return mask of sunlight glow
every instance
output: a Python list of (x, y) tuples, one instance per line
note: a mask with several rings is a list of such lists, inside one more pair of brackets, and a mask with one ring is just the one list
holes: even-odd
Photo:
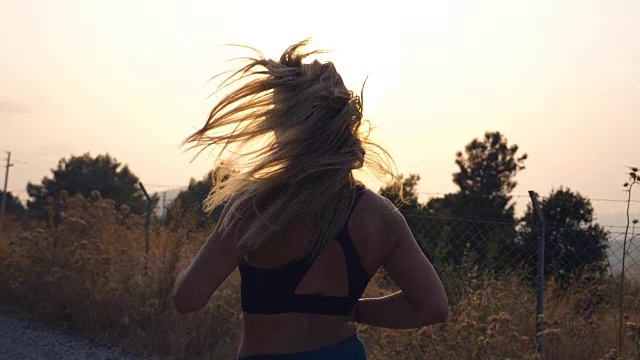
[(255, 47), (269, 57), (278, 57), (288, 45), (312, 37), (312, 47), (331, 51), (318, 57), (334, 63), (350, 89), (359, 92), (366, 78), (364, 93), (365, 116), (376, 128), (372, 136), (392, 153), (402, 173), (421, 173), (421, 191), (441, 193), (454, 190), (451, 177), (455, 152), (487, 130), (499, 130), (528, 154), (527, 168), (518, 178), (520, 193), (533, 188), (543, 193), (562, 184), (599, 197), (618, 198), (621, 190), (614, 180), (627, 164), (638, 163), (636, 134), (640, 133), (640, 68), (637, 63), (640, 50), (640, 2), (625, 0), (609, 4), (598, 0), (577, 1), (487, 0), (365, 2), (361, 1), (325, 1), (302, 5), (298, 2), (246, 2), (119, 0), (110, 2), (28, 0), (8, 3), (0, 18), (0, 75), (5, 85), (0, 88), (0, 116), (6, 149), (28, 162), (42, 162), (40, 172), (14, 171), (10, 189), (23, 189), (27, 181), (38, 181), (59, 158), (88, 151), (94, 154), (109, 152), (129, 165), (137, 175), (154, 183), (186, 184), (191, 177), (201, 178), (214, 163), (206, 156), (190, 165), (192, 153), (183, 154), (179, 146), (184, 137), (202, 125), (215, 98), (207, 98), (214, 89), (207, 79), (229, 68), (231, 58), (247, 55), (245, 50), (224, 45), (239, 44)]

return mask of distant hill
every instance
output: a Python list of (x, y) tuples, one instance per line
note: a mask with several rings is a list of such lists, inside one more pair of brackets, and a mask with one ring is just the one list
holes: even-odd
[(166, 204), (167, 208), (172, 202), (178, 196), (180, 192), (187, 190), (187, 186), (183, 187), (163, 190), (161, 191), (156, 191), (160, 200), (158, 205), (155, 210), (157, 216), (162, 216), (164, 212), (163, 203), (163, 198), (167, 197), (166, 198)]
[[(616, 228), (620, 227), (624, 227), (626, 224), (626, 214), (621, 212), (619, 213), (610, 213), (598, 214), (596, 211), (596, 217), (595, 221), (600, 224), (604, 226), (615, 226)], [(640, 213), (637, 212), (639, 211), (635, 211), (630, 213), (630, 219), (638, 218), (640, 221)]]

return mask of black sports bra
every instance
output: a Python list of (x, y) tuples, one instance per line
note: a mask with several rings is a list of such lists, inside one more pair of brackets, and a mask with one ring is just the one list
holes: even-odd
[(348, 219), (363, 193), (364, 187), (358, 185), (356, 192), (355, 199), (348, 218), (335, 240), (341, 245), (345, 257), (349, 288), (348, 295), (344, 297), (313, 294), (295, 294), (296, 289), (312, 266), (315, 260), (311, 254), (281, 266), (273, 268), (257, 268), (250, 265), (243, 259), (239, 265), (241, 277), (241, 303), (243, 312), (258, 314), (275, 314), (291, 312), (350, 316), (354, 305), (359, 299), (370, 280), (369, 276), (360, 261), (348, 231)]

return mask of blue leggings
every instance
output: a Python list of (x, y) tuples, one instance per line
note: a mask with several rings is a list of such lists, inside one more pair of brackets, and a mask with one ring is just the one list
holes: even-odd
[(338, 343), (313, 350), (295, 353), (263, 355), (251, 355), (238, 358), (238, 360), (329, 360), (366, 360), (367, 357), (364, 345), (357, 335), (354, 335)]

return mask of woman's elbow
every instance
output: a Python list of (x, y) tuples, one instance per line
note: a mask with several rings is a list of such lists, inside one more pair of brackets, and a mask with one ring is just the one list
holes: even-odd
[(173, 296), (173, 300), (176, 311), (181, 314), (184, 314), (195, 311), (192, 306), (182, 299), (179, 295), (175, 294)]
[(448, 305), (444, 305), (446, 306), (441, 306), (435, 313), (434, 315), (433, 324), (437, 324), (447, 322), (449, 313), (449, 309)]
[(185, 314), (196, 311), (197, 310), (192, 307), (188, 306), (189, 305), (183, 302), (178, 298), (174, 296), (173, 298), (176, 311), (181, 314)]
[(438, 304), (436, 313), (436, 318), (437, 322), (435, 323), (443, 323), (447, 321), (448, 320), (449, 310), (449, 301), (447, 296), (443, 293), (442, 297)]
[(428, 309), (424, 309), (421, 313), (423, 314), (422, 319), (423, 326), (426, 326), (438, 324), (446, 322), (448, 320), (449, 310), (448, 302), (445, 298), (444, 301), (440, 301), (436, 304), (431, 304)]
[(188, 294), (185, 293), (179, 289), (175, 290), (172, 296), (176, 311), (181, 314), (184, 314), (197, 311), (203, 308), (206, 304), (206, 302), (198, 301)]

